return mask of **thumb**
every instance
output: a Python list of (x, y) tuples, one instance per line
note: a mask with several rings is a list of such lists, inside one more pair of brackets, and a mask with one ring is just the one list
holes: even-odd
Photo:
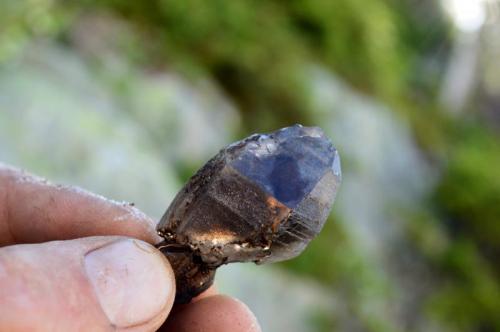
[(127, 328), (127, 331), (154, 331), (164, 321), (172, 306), (175, 293), (174, 275), (169, 264), (162, 254), (150, 245), (139, 240), (116, 237), (90, 237), (75, 240), (50, 242), (38, 244), (8, 246), (0, 249), (0, 324), (0, 331), (113, 331)]

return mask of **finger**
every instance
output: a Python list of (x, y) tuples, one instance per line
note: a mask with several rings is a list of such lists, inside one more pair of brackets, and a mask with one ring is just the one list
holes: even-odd
[(155, 231), (155, 223), (151, 219), (134, 207), (127, 204), (112, 201), (78, 188), (53, 185), (42, 179), (13, 168), (9, 168), (0, 164), (0, 246), (18, 243), (37, 243), (55, 240), (71, 239), (88, 236), (99, 235), (120, 235), (138, 238), (151, 243), (158, 242), (158, 238)]
[(183, 307), (170, 315), (165, 324), (161, 327), (159, 331), (178, 332), (183, 332), (187, 331), (194, 332), (257, 332), (261, 330), (255, 317), (245, 304), (235, 299), (221, 295), (215, 295), (200, 299)]
[(35, 244), (8, 246), (0, 249), (0, 325), (0, 331), (111, 331), (127, 329), (127, 331), (153, 331), (164, 321), (170, 310), (175, 296), (175, 288), (174, 275), (169, 264), (162, 254), (150, 245), (138, 240), (119, 237), (90, 237), (82, 239)]

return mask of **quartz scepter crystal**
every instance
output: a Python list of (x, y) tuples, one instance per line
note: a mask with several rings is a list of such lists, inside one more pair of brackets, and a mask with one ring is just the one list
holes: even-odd
[(209, 287), (213, 282), (216, 268), (222, 264), (251, 261), (259, 264), (290, 259), (300, 254), (311, 240), (320, 232), (328, 216), (341, 180), (340, 158), (337, 151), (320, 128), (295, 125), (267, 134), (256, 134), (227, 146), (201, 168), (187, 183), (174, 199), (157, 226), (158, 233), (165, 239), (157, 246), (168, 258), (174, 270), (177, 288), (176, 303), (186, 303)]

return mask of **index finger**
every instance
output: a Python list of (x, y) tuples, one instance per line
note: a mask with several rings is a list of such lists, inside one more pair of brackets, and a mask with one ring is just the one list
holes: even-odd
[(116, 202), (76, 187), (61, 186), (52, 184), (45, 180), (15, 168), (9, 167), (0, 163), (0, 246), (22, 243), (36, 243), (57, 240), (63, 240), (96, 235), (120, 235), (137, 238), (151, 243), (160, 242), (155, 230), (155, 222), (131, 204)]

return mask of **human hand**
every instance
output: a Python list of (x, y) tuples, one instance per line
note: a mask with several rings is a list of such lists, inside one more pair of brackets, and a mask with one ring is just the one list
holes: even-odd
[(172, 307), (175, 294), (175, 284), (173, 272), (166, 258), (150, 244), (159, 242), (153, 221), (131, 205), (118, 203), (76, 188), (57, 186), (13, 168), (0, 164), (0, 309), (0, 331), (113, 331), (117, 330), (136, 331), (178, 331), (261, 331), (254, 316), (244, 304), (232, 298), (216, 294), (215, 289), (211, 288), (187, 305)]

